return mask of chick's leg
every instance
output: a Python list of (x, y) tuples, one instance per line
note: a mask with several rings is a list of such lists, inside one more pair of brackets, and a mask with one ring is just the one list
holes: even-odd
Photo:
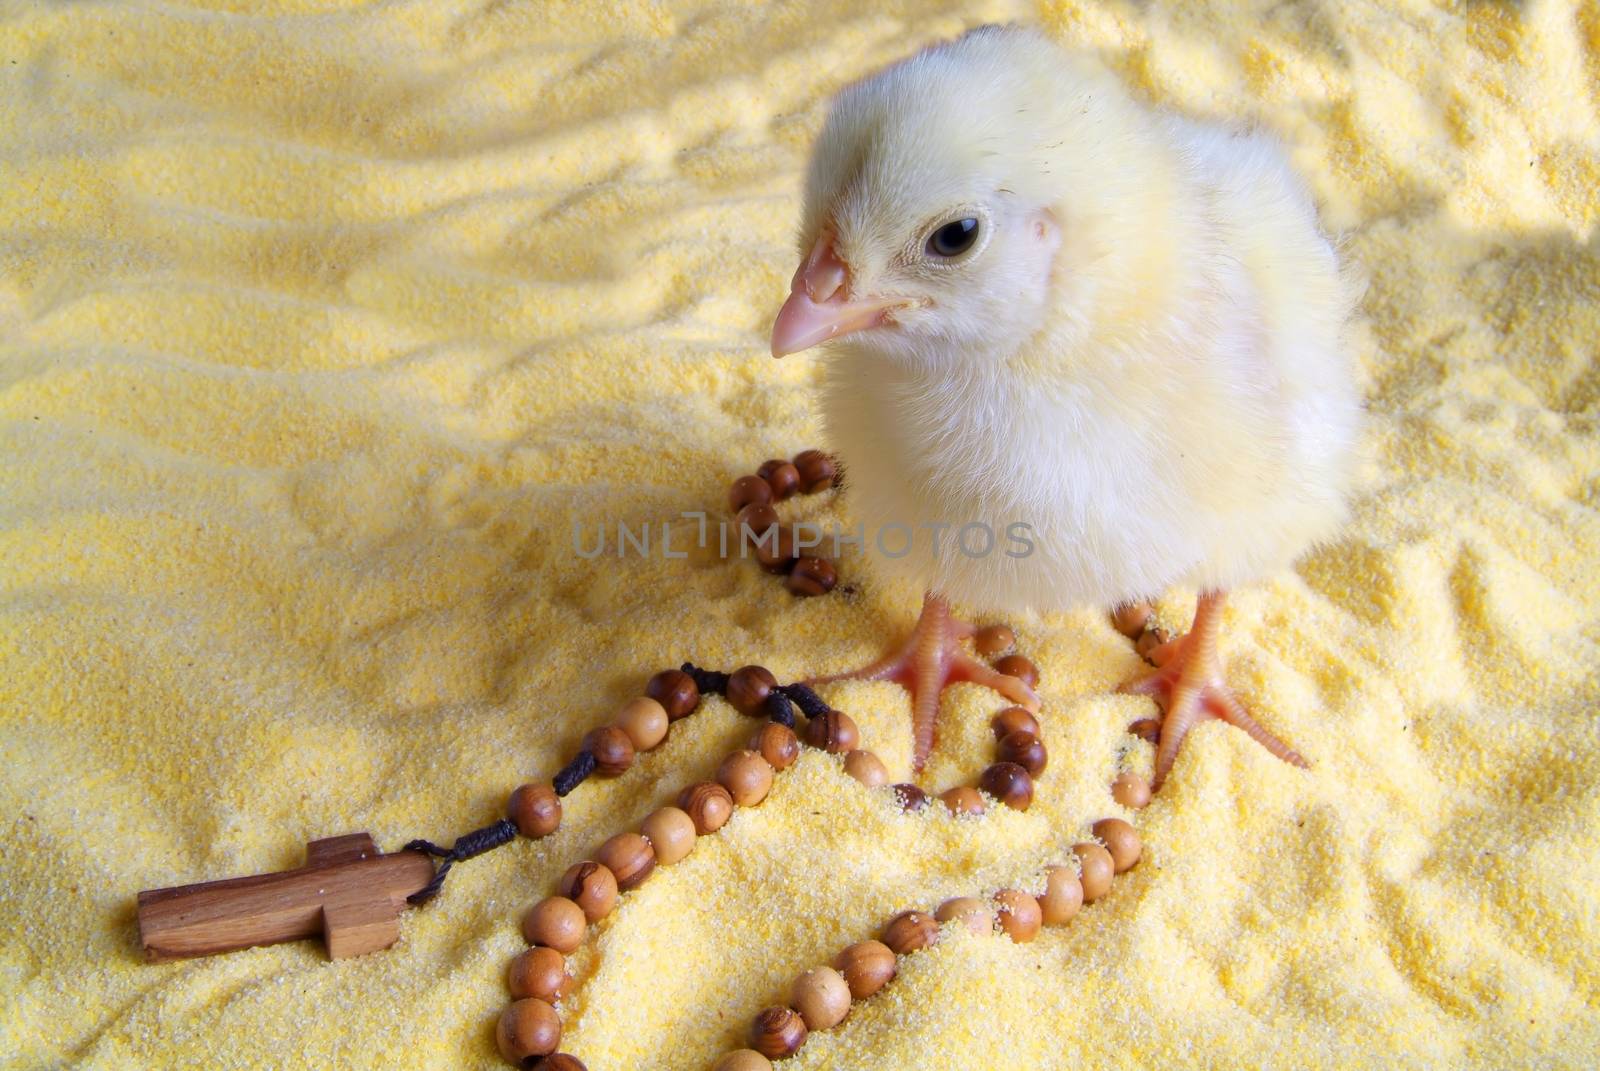
[(914, 766), (920, 771), (933, 748), (940, 696), (945, 687), (960, 682), (973, 682), (999, 692), (1003, 697), (1036, 713), (1040, 707), (1038, 697), (1022, 680), (1000, 673), (964, 652), (959, 643), (976, 632), (974, 627), (953, 617), (948, 601), (931, 593), (926, 596), (920, 617), (908, 641), (882, 659), (856, 671), (815, 679), (810, 683), (823, 684), (844, 680), (891, 680), (902, 684), (912, 695)]
[(1240, 729), (1281, 760), (1302, 767), (1309, 766), (1305, 759), (1259, 724), (1236, 699), (1224, 681), (1216, 648), (1224, 593), (1214, 592), (1201, 595), (1192, 628), (1186, 635), (1151, 652), (1159, 668), (1122, 685), (1121, 692), (1156, 696), (1165, 706), (1155, 764), (1153, 787), (1159, 788), (1169, 772), (1188, 732), (1202, 717), (1216, 717)]

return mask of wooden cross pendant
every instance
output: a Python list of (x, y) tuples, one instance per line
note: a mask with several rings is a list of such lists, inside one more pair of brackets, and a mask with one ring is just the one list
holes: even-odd
[(380, 854), (366, 832), (318, 840), (307, 844), (307, 865), (295, 870), (139, 892), (137, 913), (141, 944), (150, 962), (210, 954), (323, 935), (331, 958), (344, 958), (387, 948), (399, 938), (398, 916), (408, 896), (424, 887), (434, 875), (433, 861), (419, 851)]

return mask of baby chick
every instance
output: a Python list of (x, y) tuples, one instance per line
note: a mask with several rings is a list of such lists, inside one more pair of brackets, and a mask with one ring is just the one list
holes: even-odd
[[(988, 611), (1122, 605), (1182, 584), (1202, 591), (1191, 632), (1168, 646), (1158, 670), (1123, 687), (1166, 702), (1155, 780), (1165, 779), (1187, 731), (1206, 714), (1240, 727), (1286, 762), (1305, 762), (1253, 720), (1225, 686), (1215, 647), (1225, 591), (1286, 567), (1342, 523), (1361, 410), (1340, 337), (1358, 295), (1319, 228), (1314, 209), (1279, 148), (1269, 138), (1156, 113), (1134, 102), (1105, 70), (1026, 28), (985, 27), (911, 57), (839, 93), (809, 163), (801, 228), (802, 262), (771, 334), (779, 358), (829, 340), (822, 405), (830, 444), (848, 472), (853, 508), (867, 527), (948, 525), (942, 547), (922, 537), (904, 557), (872, 556), (873, 565), (918, 583), (929, 593), (912, 639), (888, 658), (844, 677), (899, 680), (912, 690), (917, 766), (929, 754), (942, 687), (972, 679), (1036, 710), (1034, 694), (960, 650), (971, 628), (952, 619), (947, 598)], [(1015, 523), (1030, 525), (1031, 554), (1002, 543), (988, 553), (963, 552), (952, 537), (968, 524), (1002, 533)]]

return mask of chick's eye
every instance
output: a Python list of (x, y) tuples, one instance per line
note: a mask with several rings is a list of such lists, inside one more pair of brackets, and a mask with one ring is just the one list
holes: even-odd
[(979, 230), (978, 220), (974, 218), (966, 218), (950, 222), (938, 228), (928, 239), (927, 250), (931, 255), (947, 258), (960, 255), (972, 247), (976, 240)]

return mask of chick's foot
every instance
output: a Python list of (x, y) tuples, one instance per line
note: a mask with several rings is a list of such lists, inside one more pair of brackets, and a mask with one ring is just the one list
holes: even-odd
[(1216, 648), (1224, 592), (1202, 594), (1198, 603), (1194, 623), (1189, 633), (1156, 649), (1150, 655), (1159, 668), (1121, 685), (1120, 692), (1154, 696), (1164, 707), (1152, 787), (1159, 788), (1169, 773), (1187, 734), (1202, 717), (1215, 717), (1242, 730), (1280, 760), (1302, 767), (1310, 766), (1302, 756), (1259, 724), (1235, 697), (1224, 680)]
[(961, 641), (973, 635), (975, 627), (955, 618), (946, 599), (929, 593), (912, 634), (904, 644), (884, 658), (856, 671), (814, 679), (808, 683), (823, 684), (846, 680), (890, 680), (900, 683), (911, 693), (912, 703), (915, 769), (921, 770), (934, 746), (940, 695), (947, 686), (962, 682), (973, 682), (998, 692), (1009, 701), (1037, 714), (1040, 704), (1037, 696), (1023, 680), (1001, 673), (963, 651)]

